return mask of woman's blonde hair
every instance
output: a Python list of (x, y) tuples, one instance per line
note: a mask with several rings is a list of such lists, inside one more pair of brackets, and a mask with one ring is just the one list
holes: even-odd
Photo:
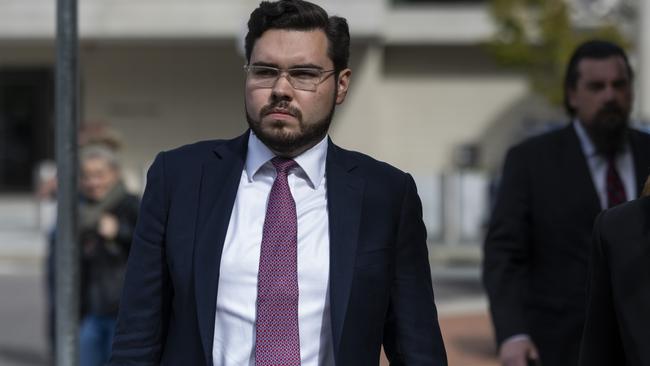
[(81, 147), (79, 154), (79, 158), (80, 162), (92, 159), (98, 159), (103, 161), (110, 165), (113, 168), (119, 171), (121, 166), (120, 167), (120, 162), (116, 152), (110, 147), (103, 144), (92, 144)]

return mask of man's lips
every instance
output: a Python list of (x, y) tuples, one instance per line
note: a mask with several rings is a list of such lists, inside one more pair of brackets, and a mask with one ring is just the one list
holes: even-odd
[(260, 118), (268, 118), (278, 120), (301, 120), (302, 116), (300, 110), (290, 105), (286, 102), (282, 102), (274, 105), (268, 105), (263, 107), (260, 112)]
[(294, 114), (293, 114), (287, 110), (281, 109), (275, 109), (268, 112), (267, 115), (277, 114), (279, 115), (283, 115), (294, 116)]
[(268, 116), (272, 118), (282, 119), (291, 118), (295, 118), (294, 114), (286, 110), (273, 110), (266, 113), (266, 116)]

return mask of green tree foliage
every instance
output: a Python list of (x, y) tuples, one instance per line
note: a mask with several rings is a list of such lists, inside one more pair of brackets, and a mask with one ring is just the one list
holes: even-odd
[(544, 96), (555, 105), (561, 105), (563, 92), (562, 87), (565, 68), (572, 52), (578, 44), (588, 39), (595, 38), (613, 41), (627, 47), (627, 43), (615, 25), (604, 21), (598, 27), (580, 28), (572, 23), (569, 8), (565, 0), (491, 0), (490, 10), (498, 29), (488, 44), (488, 49), (503, 66), (523, 71), (528, 77), (531, 89)]

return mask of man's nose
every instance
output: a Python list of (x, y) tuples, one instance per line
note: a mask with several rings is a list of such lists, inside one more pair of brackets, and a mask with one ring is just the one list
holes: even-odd
[(293, 88), (289, 80), (289, 75), (283, 71), (278, 77), (273, 85), (272, 90), (272, 96), (276, 99), (292, 99), (294, 89)]
[(615, 87), (611, 85), (607, 85), (603, 91), (603, 99), (606, 101), (611, 101), (616, 99), (617, 97), (617, 91)]

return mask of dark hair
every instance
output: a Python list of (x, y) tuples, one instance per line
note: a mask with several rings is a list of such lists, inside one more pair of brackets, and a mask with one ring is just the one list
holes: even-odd
[(619, 56), (624, 60), (630, 81), (633, 81), (633, 71), (629, 63), (628, 58), (624, 50), (618, 45), (608, 41), (600, 40), (589, 40), (578, 46), (572, 55), (567, 67), (564, 82), (564, 105), (567, 112), (571, 117), (575, 116), (575, 109), (569, 104), (568, 90), (575, 89), (580, 75), (578, 68), (580, 61), (584, 59), (603, 59), (615, 56)]
[(334, 69), (338, 72), (348, 67), (350, 40), (348, 25), (344, 18), (335, 16), (328, 16), (327, 12), (318, 5), (302, 0), (282, 0), (274, 2), (264, 1), (251, 13), (248, 23), (248, 32), (245, 39), (245, 49), (247, 62), (249, 62), (254, 45), (264, 32), (270, 29), (300, 30), (305, 31), (320, 29), (326, 34), (328, 41), (328, 54), (334, 65)]

